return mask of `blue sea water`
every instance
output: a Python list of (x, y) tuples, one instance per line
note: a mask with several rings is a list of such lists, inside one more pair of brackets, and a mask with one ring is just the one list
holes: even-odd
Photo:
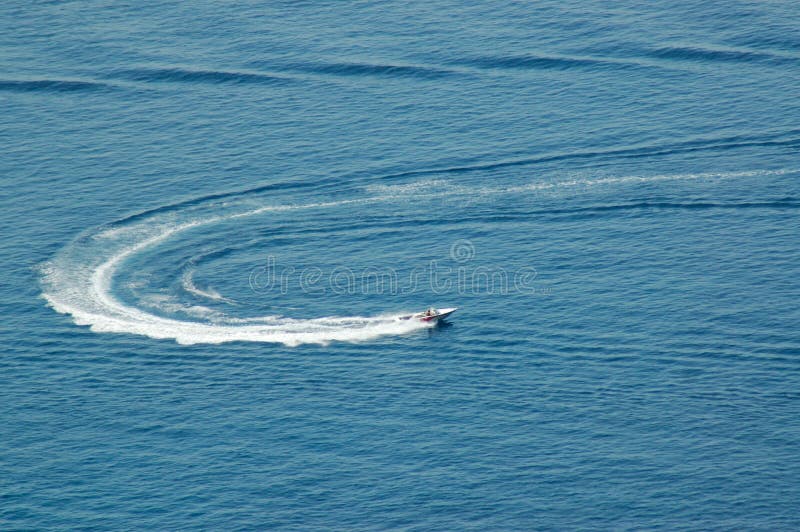
[[(5, 2), (0, 8), (0, 309), (0, 529), (298, 529), (302, 530), (797, 529), (800, 525), (800, 234), (800, 10), (795, 2), (613, 2), (468, 3), (464, 2)], [(432, 306), (460, 307), (447, 326), (432, 327), (397, 317)]]

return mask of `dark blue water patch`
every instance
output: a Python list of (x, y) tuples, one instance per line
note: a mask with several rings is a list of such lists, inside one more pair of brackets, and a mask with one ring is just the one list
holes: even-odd
[(792, 52), (800, 52), (800, 38), (790, 33), (786, 33), (779, 35), (774, 34), (770, 35), (760, 31), (755, 31), (750, 35), (736, 39), (735, 40), (736, 43), (743, 46), (752, 46), (758, 48), (769, 48)]
[(739, 135), (714, 139), (700, 139), (670, 144), (567, 153), (563, 153), (511, 160), (432, 169), (413, 170), (384, 176), (380, 179), (390, 180), (418, 176), (442, 174), (460, 174), (554, 162), (575, 160), (634, 159), (664, 156), (682, 153), (713, 151), (724, 151), (750, 147), (786, 146), (791, 148), (800, 147), (800, 129), (772, 134), (748, 136)]
[(110, 229), (126, 225), (133, 222), (139, 221), (154, 215), (167, 213), (208, 203), (216, 200), (233, 199), (247, 195), (251, 195), (271, 191), (279, 191), (313, 189), (319, 185), (315, 182), (301, 182), (283, 181), (281, 182), (274, 182), (247, 189), (216, 193), (188, 199), (139, 212), (109, 223), (103, 227)]
[[(228, 239), (226, 246), (192, 256), (181, 263), (180, 269), (184, 270), (245, 252), (249, 253), (255, 248), (260, 249), (268, 245), (270, 249), (295, 246), (300, 242), (315, 241), (325, 241), (324, 237), (335, 235), (362, 234), (374, 238), (387, 239), (404, 238), (432, 221), (431, 216), (404, 216), (401, 220), (393, 215), (385, 215), (381, 211), (341, 224), (341, 209), (315, 215), (312, 219), (294, 221), (265, 227), (258, 225), (246, 233), (247, 239), (232, 245)], [(676, 202), (644, 200), (626, 204), (546, 208), (506, 207), (502, 213), (492, 212), (478, 214), (463, 212), (455, 219), (450, 219), (447, 227), (442, 231), (455, 232), (470, 224), (514, 223), (529, 220), (536, 216), (559, 217), (563, 215), (597, 215), (658, 209), (693, 209), (736, 208), (737, 204), (727, 204), (708, 202)], [(737, 205), (744, 208), (755, 207), (795, 208), (800, 205), (791, 198), (759, 203), (744, 203)], [(481, 236), (481, 230), (473, 228), (470, 233), (475, 237)], [(186, 243), (188, 251), (197, 244)], [(444, 220), (436, 216), (437, 223)]]
[(249, 63), (248, 66), (255, 68), (266, 68), (273, 70), (338, 76), (359, 77), (375, 77), (406, 78), (426, 80), (434, 80), (461, 75), (458, 71), (429, 66), (415, 65), (381, 64), (346, 62), (321, 62), (305, 61), (289, 62), (267, 61), (260, 60)]
[(21, 92), (37, 92), (60, 93), (85, 92), (105, 91), (114, 89), (112, 85), (101, 82), (93, 81), (51, 79), (41, 79), (39, 80), (0, 80), (0, 91)]
[(595, 58), (589, 58), (562, 56), (521, 55), (523, 56), (490, 56), (466, 58), (452, 61), (453, 63), (483, 69), (568, 70), (580, 69), (597, 70), (614, 70), (651, 68), (644, 65), (640, 65), (633, 62), (617, 61)]
[[(547, 209), (535, 211), (531, 211), (530, 215), (578, 215), (583, 217), (600, 215), (606, 213), (611, 213), (635, 211), (673, 210), (748, 209), (796, 209), (800, 207), (800, 202), (793, 198), (784, 198), (769, 201), (755, 202), (733, 202), (729, 203), (704, 201), (688, 202), (642, 202), (612, 205), (603, 205), (573, 208)], [(518, 217), (503, 215), (504, 221), (512, 221)], [(496, 216), (491, 219), (500, 222), (500, 217)]]
[(187, 269), (193, 266), (197, 266), (207, 262), (219, 259), (224, 258), (237, 250), (238, 248), (229, 246), (196, 255), (195, 255), (186, 262), (184, 269)]
[(800, 59), (766, 52), (750, 50), (718, 50), (699, 47), (683, 46), (656, 48), (642, 51), (643, 56), (651, 58), (681, 61), (749, 63), (747, 62), (764, 62), (776, 64), (800, 63)]
[(220, 70), (200, 70), (176, 67), (151, 68), (141, 67), (140, 68), (115, 70), (107, 74), (112, 78), (118, 78), (140, 82), (192, 83), (211, 84), (244, 84), (267, 85), (281, 85), (295, 82), (291, 78), (262, 73)]
[[(714, 139), (697, 139), (674, 144), (557, 154), (512, 160), (451, 167), (422, 169), (371, 177), (383, 181), (401, 180), (409, 177), (444, 174), (460, 174), (553, 162), (576, 160), (625, 159), (633, 159), (702, 151), (723, 151), (746, 147), (766, 147), (771, 146), (800, 147), (800, 129), (762, 135), (739, 135)], [(152, 216), (203, 204), (211, 201), (237, 198), (269, 191), (310, 190), (341, 186), (342, 179), (340, 175), (306, 182), (287, 181), (268, 184), (246, 189), (212, 194), (146, 210), (107, 224), (107, 228), (114, 228)]]

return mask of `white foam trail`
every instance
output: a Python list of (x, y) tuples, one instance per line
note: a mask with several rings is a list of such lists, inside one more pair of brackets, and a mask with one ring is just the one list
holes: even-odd
[[(152, 307), (170, 312), (176, 310), (205, 321), (193, 321), (164, 317), (124, 303), (114, 297), (112, 287), (116, 272), (127, 259), (180, 233), (218, 222), (272, 212), (372, 203), (395, 200), (404, 195), (418, 199), (465, 195), (494, 195), (563, 188), (687, 179), (745, 177), (759, 175), (779, 175), (789, 170), (747, 172), (588, 178), (562, 181), (533, 183), (511, 187), (472, 188), (439, 180), (419, 183), (373, 187), (371, 191), (379, 194), (372, 197), (301, 205), (266, 206), (247, 208), (235, 202), (188, 207), (183, 211), (147, 216), (123, 226), (106, 229), (76, 240), (61, 251), (53, 260), (42, 267), (43, 296), (57, 312), (71, 314), (76, 324), (89, 326), (93, 331), (137, 334), (159, 339), (172, 339), (182, 344), (217, 343), (236, 341), (271, 342), (294, 346), (307, 343), (324, 344), (334, 341), (361, 342), (387, 335), (397, 335), (432, 326), (428, 323), (398, 319), (399, 315), (332, 317), (309, 319), (295, 319), (273, 316), (246, 318), (229, 317), (199, 305), (175, 308), (166, 300), (150, 301)], [(184, 276), (184, 287), (190, 292), (215, 300), (225, 299), (216, 292), (200, 290), (193, 284), (191, 271)], [(209, 208), (225, 212), (209, 216), (202, 211)]]
[(691, 180), (712, 179), (732, 179), (759, 176), (780, 175), (785, 174), (788, 170), (777, 170), (773, 171), (749, 171), (718, 173), (669, 174), (646, 176), (619, 176), (588, 178), (579, 178), (553, 183), (537, 183), (506, 188), (502, 190), (507, 193), (516, 193), (560, 188), (579, 187), (588, 187), (619, 184), (644, 183), (652, 183), (664, 181)]
[(197, 296), (216, 301), (220, 301), (224, 302), (233, 303), (233, 301), (223, 296), (218, 292), (212, 288), (208, 288), (205, 290), (198, 288), (194, 282), (194, 269), (185, 271), (181, 279), (181, 283), (184, 290)]
[(181, 313), (195, 318), (208, 319), (217, 319), (219, 313), (213, 309), (200, 305), (191, 305), (179, 302), (176, 297), (164, 294), (155, 294), (145, 296), (139, 300), (144, 306), (172, 314), (176, 314)]
[(305, 320), (276, 317), (264, 317), (247, 320), (237, 324), (222, 324), (220, 319), (213, 322), (196, 322), (162, 317), (123, 303), (113, 296), (112, 283), (115, 272), (125, 260), (147, 248), (155, 246), (180, 232), (226, 219), (288, 209), (335, 205), (330, 203), (291, 207), (265, 207), (226, 216), (218, 216), (172, 225), (150, 225), (147, 220), (138, 223), (138, 230), (118, 231), (116, 234), (133, 235), (133, 242), (121, 242), (110, 252), (90, 263), (83, 262), (97, 257), (105, 248), (96, 244), (108, 245), (115, 235), (105, 232), (102, 239), (79, 239), (42, 269), (44, 288), (43, 296), (55, 311), (72, 315), (76, 324), (89, 326), (95, 332), (133, 333), (159, 339), (173, 339), (181, 344), (218, 343), (238, 341), (271, 342), (294, 346), (306, 343), (325, 344), (335, 341), (357, 342), (370, 340), (381, 336), (402, 334), (431, 326), (426, 323), (409, 320), (398, 320), (399, 316), (358, 317), (329, 317)]
[(556, 181), (542, 181), (512, 186), (496, 187), (491, 186), (483, 187), (465, 186), (439, 179), (395, 185), (370, 185), (364, 188), (368, 192), (381, 194), (386, 197), (393, 197), (410, 195), (416, 198), (426, 198), (463, 195), (491, 195), (510, 194), (576, 188), (587, 188), (601, 186), (639, 183), (643, 184), (670, 181), (714, 179), (730, 179), (760, 176), (771, 176), (782, 175), (796, 170), (781, 169), (732, 172), (715, 172), (653, 175), (645, 176), (633, 175), (625, 176), (579, 177)]

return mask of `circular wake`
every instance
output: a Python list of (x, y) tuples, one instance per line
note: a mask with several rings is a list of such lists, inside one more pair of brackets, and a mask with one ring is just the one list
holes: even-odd
[[(324, 344), (334, 341), (360, 342), (387, 335), (396, 335), (431, 326), (425, 323), (399, 319), (399, 315), (327, 317), (311, 319), (295, 319), (278, 316), (262, 316), (254, 318), (237, 318), (218, 314), (212, 319), (196, 321), (164, 317), (124, 303), (114, 296), (112, 285), (115, 275), (126, 260), (181, 233), (224, 221), (263, 213), (341, 205), (355, 200), (325, 204), (262, 207), (249, 210), (230, 205), (211, 204), (209, 209), (229, 212), (203, 217), (203, 208), (196, 207), (135, 217), (131, 222), (119, 222), (116, 226), (83, 236), (74, 242), (43, 267), (43, 296), (56, 311), (72, 315), (76, 324), (89, 326), (95, 332), (112, 332), (137, 334), (159, 339), (173, 339), (181, 344), (214, 343), (237, 341), (270, 342), (294, 346), (307, 343)], [(184, 277), (184, 283), (196, 290), (190, 277)]]
[[(42, 267), (43, 296), (55, 311), (71, 315), (77, 324), (89, 326), (95, 332), (131, 333), (159, 339), (172, 339), (182, 344), (217, 343), (236, 341), (269, 342), (294, 346), (307, 343), (326, 344), (333, 341), (360, 342), (388, 335), (398, 335), (432, 326), (428, 323), (399, 319), (401, 314), (371, 316), (333, 316), (309, 319), (296, 319), (273, 315), (245, 318), (229, 316), (199, 305), (190, 307), (189, 317), (163, 316), (145, 309), (154, 307), (141, 299), (135, 304), (126, 303), (116, 296), (113, 287), (115, 277), (124, 264), (137, 255), (157, 247), (175, 236), (240, 218), (291, 211), (332, 208), (341, 206), (352, 207), (407, 198), (466, 197), (470, 198), (590, 187), (594, 185), (608, 186), (692, 179), (736, 177), (784, 173), (775, 171), (720, 174), (691, 174), (641, 177), (635, 176), (540, 182), (512, 187), (469, 187), (444, 181), (368, 187), (367, 192), (374, 195), (367, 197), (301, 205), (259, 205), (250, 191), (210, 196), (138, 214), (92, 231), (78, 238)], [(184, 272), (180, 282), (184, 290), (212, 301), (234, 303), (212, 289), (203, 290), (195, 286), (191, 269)]]

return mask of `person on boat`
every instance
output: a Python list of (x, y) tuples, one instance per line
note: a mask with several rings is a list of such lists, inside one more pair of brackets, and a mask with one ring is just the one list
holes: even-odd
[(426, 312), (426, 316), (434, 316), (435, 314), (435, 309), (431, 307)]

